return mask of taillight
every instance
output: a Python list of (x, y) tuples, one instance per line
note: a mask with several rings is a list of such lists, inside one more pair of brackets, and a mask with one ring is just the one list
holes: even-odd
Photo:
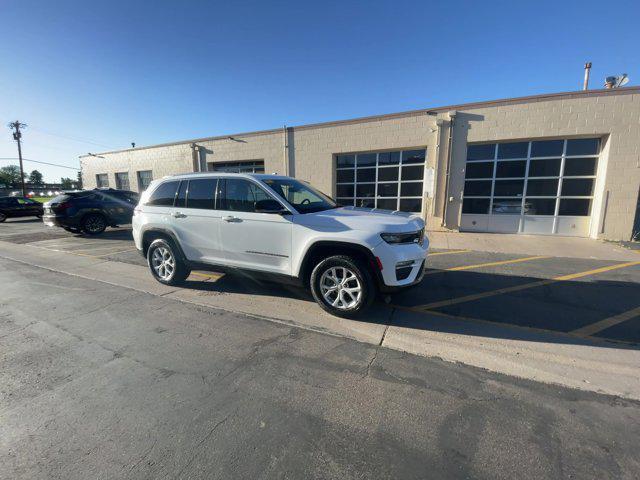
[(63, 202), (63, 203), (53, 206), (53, 209), (56, 211), (63, 211), (72, 207), (72, 204), (69, 202)]

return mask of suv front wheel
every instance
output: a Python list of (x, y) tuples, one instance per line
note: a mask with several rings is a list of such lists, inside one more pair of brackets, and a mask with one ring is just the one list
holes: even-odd
[(334, 315), (350, 318), (356, 316), (371, 305), (375, 297), (375, 286), (369, 270), (354, 258), (344, 255), (337, 255), (326, 258), (316, 265), (311, 274), (310, 283), (312, 295), (318, 304), (325, 310)]
[(177, 285), (182, 283), (191, 273), (190, 269), (177, 253), (177, 250), (172, 243), (164, 239), (156, 239), (150, 245), (147, 252), (147, 259), (150, 270), (155, 279), (161, 283), (168, 285)]

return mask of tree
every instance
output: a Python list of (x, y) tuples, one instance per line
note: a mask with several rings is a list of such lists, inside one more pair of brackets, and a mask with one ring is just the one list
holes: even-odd
[(19, 184), (21, 180), (20, 171), (19, 167), (15, 165), (11, 165), (0, 168), (0, 183), (6, 187), (15, 187)]
[(74, 182), (71, 178), (67, 178), (63, 177), (62, 179), (61, 177), (61, 188), (64, 190), (70, 190), (74, 188)]
[(82, 172), (80, 171), (78, 171), (77, 176), (77, 187), (78, 189), (82, 189), (83, 187), (82, 176)]
[(36, 186), (44, 185), (43, 176), (38, 170), (33, 170), (30, 174), (28, 180), (28, 182)]

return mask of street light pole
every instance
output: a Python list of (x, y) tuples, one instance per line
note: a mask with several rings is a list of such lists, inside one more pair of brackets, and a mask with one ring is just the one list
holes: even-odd
[(13, 135), (14, 140), (16, 140), (18, 148), (19, 161), (21, 180), (22, 197), (26, 197), (26, 193), (24, 177), (24, 173), (22, 156), (21, 149), (21, 133), (20, 128), (24, 128), (28, 125), (21, 123), (17, 120), (9, 124), (9, 127), (14, 130)]

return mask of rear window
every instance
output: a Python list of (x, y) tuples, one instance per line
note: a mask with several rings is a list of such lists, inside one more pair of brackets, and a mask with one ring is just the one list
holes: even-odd
[(174, 200), (179, 183), (179, 181), (169, 181), (161, 184), (152, 192), (149, 198), (146, 203), (146, 205), (153, 206), (173, 206)]

